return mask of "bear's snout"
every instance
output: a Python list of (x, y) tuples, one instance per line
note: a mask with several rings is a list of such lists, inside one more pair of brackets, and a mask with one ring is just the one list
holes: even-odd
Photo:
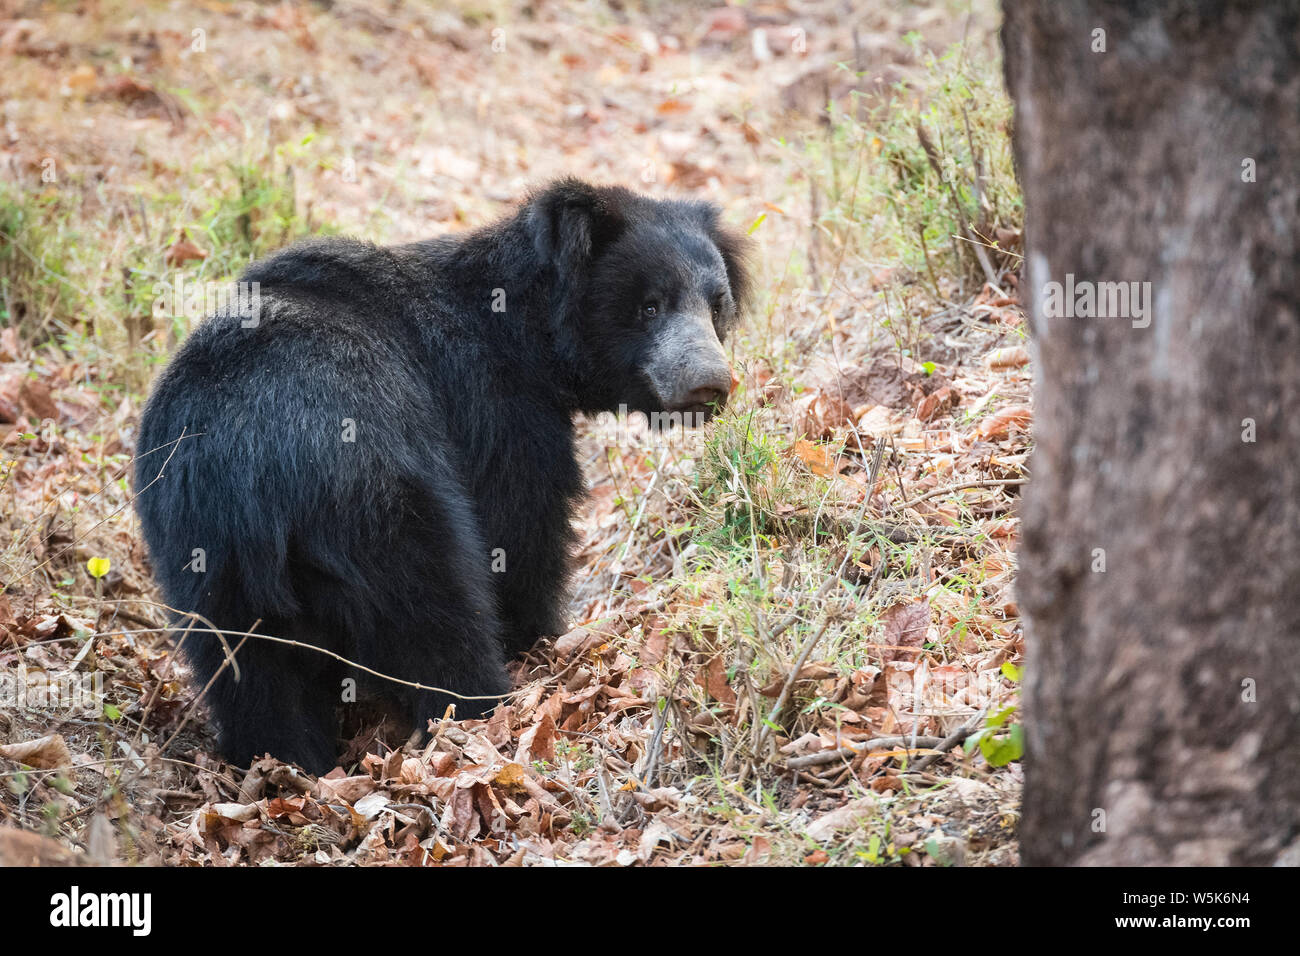
[(692, 390), (686, 397), (686, 404), (693, 408), (700, 406), (721, 406), (727, 398), (727, 392), (713, 385), (705, 385)]
[(733, 377), (730, 367), (725, 361), (719, 362), (715, 356), (706, 353), (687, 359), (676, 382), (676, 387), (660, 398), (669, 412), (696, 413), (709, 418), (723, 407), (728, 397)]
[(679, 315), (670, 318), (656, 337), (646, 372), (663, 410), (670, 412), (695, 413), (708, 417), (723, 406), (731, 390), (733, 374), (725, 352), (708, 316)]

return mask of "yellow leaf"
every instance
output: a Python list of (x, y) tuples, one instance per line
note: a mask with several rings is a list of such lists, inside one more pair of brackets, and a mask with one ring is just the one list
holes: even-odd
[(825, 477), (833, 477), (837, 474), (834, 461), (825, 449), (821, 446), (805, 440), (799, 440), (795, 442), (794, 454), (803, 461), (814, 474)]
[(98, 579), (102, 578), (109, 572), (111, 565), (111, 561), (107, 558), (94, 557), (89, 559), (86, 563), (87, 569), (92, 577)]
[(501, 767), (494, 776), (493, 782), (500, 786), (508, 788), (522, 788), (525, 775), (524, 767), (518, 763), (510, 762)]

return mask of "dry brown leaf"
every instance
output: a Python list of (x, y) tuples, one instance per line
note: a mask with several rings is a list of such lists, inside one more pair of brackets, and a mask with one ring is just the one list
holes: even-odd
[[(824, 662), (815, 662), (802, 667), (795, 678), (795, 682), (824, 680), (835, 677), (837, 673), (836, 669), (831, 664)], [(788, 678), (785, 674), (761, 688), (758, 692), (764, 696), (775, 698), (779, 696)]]
[(700, 30), (701, 39), (706, 42), (726, 43), (748, 30), (748, 19), (744, 10), (735, 6), (720, 6), (704, 14), (705, 18)]
[(921, 647), (926, 639), (931, 619), (930, 606), (924, 601), (898, 603), (885, 610), (879, 617), (885, 627), (881, 643), (888, 646), (882, 650), (882, 657), (886, 662), (906, 655), (896, 648)]
[(372, 792), (378, 785), (374, 779), (368, 775), (331, 778), (327, 775), (318, 780), (321, 801), (335, 801), (351, 804)]
[(17, 337), (17, 332), (15, 326), (6, 326), (0, 333), (0, 362), (10, 362), (18, 360), (23, 353), (23, 348)]
[(1021, 346), (996, 349), (988, 353), (983, 361), (988, 369), (997, 369), (1018, 367), (1026, 364), (1031, 360), (1028, 350)]
[(593, 649), (603, 643), (603, 636), (584, 627), (579, 627), (557, 638), (554, 645), (556, 656), (562, 660), (573, 656), (578, 653)]
[(893, 411), (888, 407), (881, 405), (873, 405), (864, 409), (857, 416), (857, 429), (861, 435), (874, 438), (883, 437), (901, 432), (903, 428), (903, 423), (894, 423), (893, 418)]
[(710, 660), (697, 676), (697, 684), (709, 694), (713, 699), (726, 704), (735, 704), (737, 700), (736, 695), (727, 682), (726, 668), (722, 655), (717, 655)]
[(91, 93), (97, 88), (98, 80), (95, 69), (86, 63), (74, 69), (71, 73), (64, 77), (63, 84), (64, 89), (74, 94), (85, 95)]
[(1026, 406), (1012, 406), (1000, 410), (982, 420), (976, 428), (976, 433), (979, 438), (986, 440), (995, 440), (1007, 437), (1013, 429), (1023, 432), (1028, 432), (1032, 421), (1032, 410)]
[(267, 816), (273, 819), (288, 817), (297, 825), (301, 825), (306, 822), (303, 812), (307, 802), (301, 798), (291, 798), (277, 797), (266, 801), (266, 810)]
[(921, 422), (928, 422), (941, 413), (956, 407), (960, 401), (960, 393), (955, 389), (949, 386), (944, 386), (922, 399), (917, 409), (916, 416)]
[(208, 253), (201, 249), (187, 238), (180, 237), (164, 251), (164, 263), (173, 266), (179, 266), (189, 261), (206, 259)]
[(399, 774), (399, 781), (404, 784), (413, 784), (422, 782), (426, 776), (426, 765), (417, 757), (407, 757), (402, 762)]
[(669, 98), (659, 103), (656, 107), (656, 113), (659, 115), (676, 115), (690, 112), (691, 108), (690, 104), (675, 98)]
[(556, 724), (549, 713), (543, 713), (540, 719), (521, 735), (515, 757), (515, 761), (526, 766), (537, 760), (551, 762), (555, 761), (555, 741), (557, 733)]
[(838, 831), (853, 827), (862, 820), (873, 816), (880, 810), (876, 797), (864, 796), (823, 815), (808, 825), (804, 834), (815, 841), (824, 840), (832, 836)]
[(141, 101), (158, 99), (158, 94), (154, 87), (143, 81), (133, 76), (123, 74), (113, 78), (104, 85), (102, 92), (110, 96), (115, 97), (129, 104)]
[(359, 800), (351, 808), (367, 820), (376, 818), (383, 809), (392, 801), (388, 795), (380, 791), (376, 791), (367, 795)]
[(65, 740), (60, 733), (41, 737), (31, 741), (0, 745), (0, 755), (38, 769), (55, 769), (69, 766), (72, 761), (71, 754)]
[(51, 838), (6, 826), (0, 826), (0, 867), (67, 866), (87, 865), (90, 861)]
[(262, 811), (257, 804), (246, 804), (231, 802), (224, 802), (211, 805), (208, 809), (212, 815), (222, 820), (243, 824), (260, 818)]
[(643, 631), (644, 637), (638, 651), (638, 655), (641, 665), (651, 667), (663, 660), (667, 653), (672, 641), (676, 634), (668, 631), (664, 625), (666, 619), (656, 616), (646, 621)]
[(835, 477), (837, 473), (834, 459), (824, 447), (813, 442), (802, 440), (797, 440), (793, 450), (796, 457), (803, 461), (814, 474), (824, 477)]
[(855, 417), (852, 408), (839, 396), (822, 390), (812, 389), (800, 397), (796, 404), (795, 413), (797, 431), (806, 437), (815, 440), (832, 438), (837, 431), (853, 423)]
[(53, 398), (51, 388), (47, 383), (36, 380), (25, 380), (19, 389), (18, 400), (20, 408), (39, 421), (43, 421), (47, 419), (59, 420), (61, 416)]

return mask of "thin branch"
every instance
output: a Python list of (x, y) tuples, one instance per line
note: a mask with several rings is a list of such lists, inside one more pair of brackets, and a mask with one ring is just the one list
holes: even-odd
[(984, 719), (985, 711), (981, 711), (975, 718), (951, 733), (933, 746), (934, 752), (923, 757), (914, 765), (908, 769), (908, 773), (918, 773), (924, 771), (941, 756), (954, 747), (964, 742), (969, 736), (977, 731)]
[(986, 479), (962, 483), (931, 490), (909, 501), (901, 503), (896, 507), (903, 508), (911, 507), (921, 502), (931, 498), (967, 489), (980, 488), (990, 488), (1002, 486), (1019, 486), (1029, 483), (1029, 478), (1019, 478), (1015, 479)]
[(845, 746), (835, 750), (823, 751), (804, 756), (793, 758), (785, 762), (784, 768), (791, 771), (803, 770), (836, 762), (842, 759), (847, 759), (867, 751), (883, 748), (905, 748), (909, 750), (935, 748), (941, 744), (941, 738), (932, 736), (920, 736), (913, 739), (910, 735), (877, 737), (855, 744)]

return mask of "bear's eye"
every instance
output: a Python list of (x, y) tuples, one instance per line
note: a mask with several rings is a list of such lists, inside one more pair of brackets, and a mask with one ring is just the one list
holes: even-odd
[(658, 303), (654, 299), (643, 304), (642, 309), (642, 313), (648, 318), (653, 318), (657, 316), (658, 312)]

